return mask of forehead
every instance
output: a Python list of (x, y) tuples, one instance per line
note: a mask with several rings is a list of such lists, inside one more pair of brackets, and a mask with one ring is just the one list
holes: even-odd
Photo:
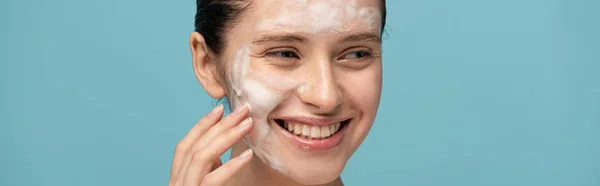
[(367, 32), (366, 31), (380, 32), (381, 26), (381, 0), (288, 0), (262, 1), (252, 1), (247, 10), (241, 18), (238, 26), (242, 27), (245, 32), (268, 32), (272, 31), (299, 32), (307, 34), (320, 35), (336, 34), (353, 31)]

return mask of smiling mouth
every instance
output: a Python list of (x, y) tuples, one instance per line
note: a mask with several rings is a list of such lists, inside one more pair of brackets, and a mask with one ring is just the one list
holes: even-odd
[(275, 119), (274, 121), (287, 132), (302, 138), (313, 140), (321, 140), (329, 138), (340, 131), (342, 128), (350, 122), (350, 119), (345, 120), (340, 122), (328, 124), (328, 125), (319, 126), (306, 124), (293, 121), (289, 121), (280, 119)]

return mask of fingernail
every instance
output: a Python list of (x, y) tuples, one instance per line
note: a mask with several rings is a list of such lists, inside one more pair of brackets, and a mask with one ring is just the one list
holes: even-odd
[(240, 114), (241, 114), (246, 106), (246, 104), (244, 104), (239, 106), (235, 109), (235, 110), (233, 114), (239, 115)]
[(214, 117), (216, 117), (223, 108), (223, 106), (224, 105), (220, 104), (218, 105), (214, 108), (213, 109), (209, 114), (209, 116)]
[(252, 122), (252, 118), (250, 117), (247, 118), (240, 123), (239, 126), (243, 128), (247, 126)]
[(240, 158), (244, 158), (243, 159), (250, 157), (250, 155), (254, 152), (250, 149), (248, 149), (245, 151), (241, 154), (240, 153)]

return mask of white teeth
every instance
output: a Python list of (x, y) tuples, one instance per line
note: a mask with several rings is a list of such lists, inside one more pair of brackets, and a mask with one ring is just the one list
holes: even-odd
[(342, 123), (329, 124), (331, 125), (323, 126), (319, 126), (309, 125), (298, 123), (294, 123), (284, 122), (283, 127), (291, 133), (309, 139), (319, 139), (326, 138), (334, 134), (339, 131), (341, 124)]
[(307, 136), (310, 137), (310, 129), (308, 125), (303, 125), (302, 130), (302, 136), (306, 136), (305, 137)]
[(322, 138), (327, 137), (331, 136), (330, 135), (330, 133), (329, 126), (322, 126), (320, 129), (321, 134), (320, 134)]
[(294, 125), (293, 133), (297, 135), (303, 134), (302, 133), (302, 126), (298, 124)]
[(321, 132), (320, 131), (320, 127), (316, 126), (312, 126), (311, 131), (311, 135), (309, 135), (313, 138), (320, 138), (321, 136), (320, 137)]

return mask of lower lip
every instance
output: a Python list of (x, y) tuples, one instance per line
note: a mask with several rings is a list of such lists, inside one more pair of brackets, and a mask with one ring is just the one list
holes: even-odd
[(348, 124), (342, 125), (338, 132), (327, 138), (323, 139), (308, 139), (295, 135), (284, 129), (276, 123), (275, 124), (280, 130), (286, 138), (293, 142), (298, 147), (304, 150), (309, 151), (321, 151), (330, 149), (340, 144)]

